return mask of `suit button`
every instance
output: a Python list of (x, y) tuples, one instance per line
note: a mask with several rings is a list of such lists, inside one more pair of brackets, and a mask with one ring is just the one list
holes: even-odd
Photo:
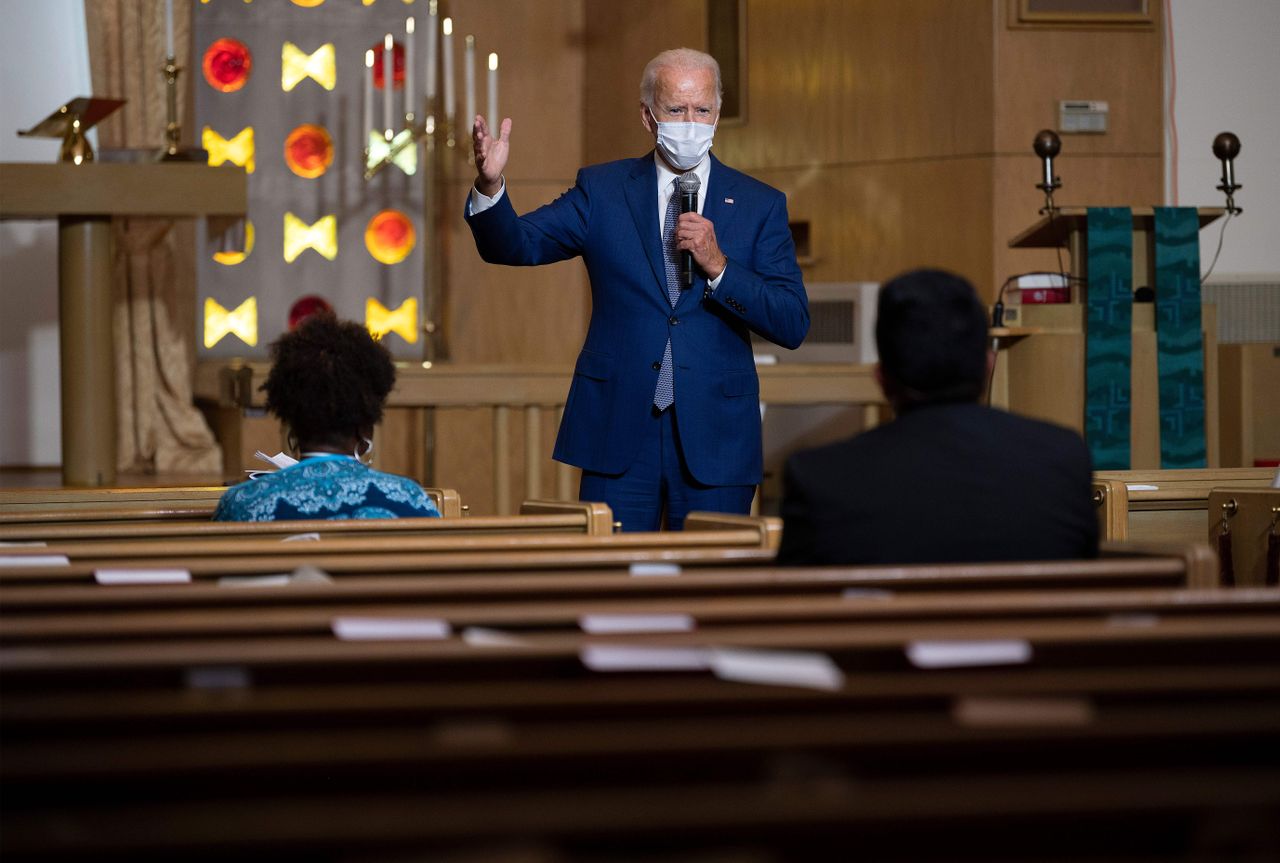
[(661, 361), (656, 361), (652, 363), (652, 369), (656, 371), (660, 371), (661, 367)]
[(679, 318), (675, 316), (671, 316), (669, 319), (669, 324), (674, 326), (679, 324)]

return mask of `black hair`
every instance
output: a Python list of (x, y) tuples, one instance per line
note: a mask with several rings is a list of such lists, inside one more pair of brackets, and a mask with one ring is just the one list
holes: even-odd
[(266, 408), (289, 426), (300, 441), (320, 441), (346, 437), (358, 437), (381, 420), (385, 399), (395, 383), (395, 369), (387, 349), (360, 324), (339, 320), (330, 312), (318, 312), (310, 315), (270, 345), (272, 367), (262, 388), (266, 394)]
[(876, 337), (879, 359), (890, 399), (906, 407), (925, 403), (975, 401), (981, 397), (986, 381), (987, 315), (971, 283), (959, 276), (942, 270), (922, 269), (904, 273), (885, 283), (879, 292)]

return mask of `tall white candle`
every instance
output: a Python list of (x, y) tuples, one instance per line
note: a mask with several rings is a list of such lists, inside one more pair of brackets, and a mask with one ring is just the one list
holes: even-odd
[(476, 105), (475, 56), (475, 39), (473, 35), (466, 35), (464, 45), (464, 78), (465, 108), (464, 121), (469, 134), (475, 120), (477, 110)]
[(387, 140), (391, 140), (394, 134), (393, 125), (394, 71), (394, 42), (391, 34), (387, 33), (384, 38), (383, 68), (384, 90), (383, 126)]
[(166, 39), (166, 57), (175, 57), (173, 10), (173, 0), (166, 0), (165, 7)]
[(426, 61), (426, 97), (429, 107), (437, 92), (437, 52), (438, 30), (437, 0), (430, 0), (427, 26)]
[(498, 53), (489, 53), (488, 58), (488, 88), (487, 95), (488, 123), (492, 134), (496, 135), (500, 134), (500, 127), (501, 119), (498, 106)]
[(375, 51), (370, 49), (365, 52), (365, 65), (366, 71), (364, 85), (363, 118), (363, 126), (361, 132), (361, 143), (363, 147), (366, 143), (369, 132), (373, 130), (374, 66)]
[(442, 49), (443, 83), (445, 114), (448, 120), (452, 121), (456, 112), (456, 95), (454, 85), (453, 46), (453, 20), (447, 16), (442, 23)]
[(415, 19), (411, 16), (406, 19), (406, 38), (404, 67), (405, 71), (405, 99), (404, 108), (407, 116), (411, 118), (417, 115), (415, 100), (415, 85), (416, 71), (414, 63), (415, 55)]

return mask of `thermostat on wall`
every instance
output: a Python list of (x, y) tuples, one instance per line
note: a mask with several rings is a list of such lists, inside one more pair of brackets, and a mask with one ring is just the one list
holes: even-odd
[(1087, 100), (1059, 100), (1059, 130), (1063, 133), (1106, 133), (1108, 124), (1109, 104), (1105, 101)]

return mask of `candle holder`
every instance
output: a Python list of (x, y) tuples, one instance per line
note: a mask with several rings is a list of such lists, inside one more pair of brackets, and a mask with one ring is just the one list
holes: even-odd
[(156, 161), (208, 162), (208, 151), (198, 148), (184, 148), (180, 146), (181, 128), (178, 120), (177, 103), (177, 84), (182, 68), (177, 65), (175, 57), (171, 55), (166, 58), (161, 70), (166, 83), (167, 111), (167, 121), (165, 133), (165, 145), (157, 154)]

